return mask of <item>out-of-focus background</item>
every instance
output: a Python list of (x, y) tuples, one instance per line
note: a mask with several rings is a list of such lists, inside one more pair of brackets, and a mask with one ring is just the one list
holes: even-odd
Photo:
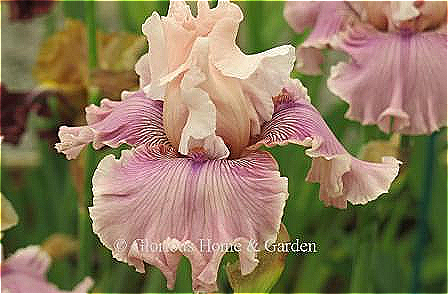
[[(16, 250), (31, 244), (40, 244), (54, 257), (48, 279), (63, 289), (71, 289), (86, 273), (95, 279), (94, 292), (167, 292), (165, 280), (158, 269), (148, 266), (146, 274), (139, 274), (130, 266), (116, 261), (91, 231), (87, 232), (90, 251), (79, 254), (81, 218), (90, 194), (90, 179), (97, 162), (112, 150), (105, 148), (86, 161), (86, 151), (78, 160), (68, 161), (54, 150), (58, 126), (83, 124), (84, 109), (92, 92), (117, 100), (121, 90), (136, 88), (138, 79), (133, 70), (136, 59), (148, 49), (140, 27), (154, 10), (166, 16), (168, 2), (101, 1), (95, 3), (95, 18), (97, 25), (98, 65), (94, 73), (89, 71), (85, 2), (1, 1), (1, 132), (4, 139), (1, 145), (1, 192), (11, 201), (19, 216), (19, 224), (4, 233), (2, 240), (3, 256), (8, 257)], [(343, 118), (348, 106), (326, 90), (326, 76), (310, 77), (294, 72), (306, 87), (313, 103), (321, 113), (334, 133), (352, 154), (370, 160), (379, 160), (379, 155), (394, 155), (404, 162), (399, 175), (388, 194), (365, 206), (350, 206), (345, 210), (325, 207), (318, 198), (319, 186), (304, 181), (311, 162), (301, 147), (291, 145), (270, 150), (279, 163), (281, 174), (289, 178), (289, 195), (283, 219), (291, 238), (317, 242), (319, 253), (311, 255), (288, 254), (285, 269), (273, 292), (408, 292), (415, 288), (415, 273), (419, 272), (422, 280), (417, 289), (423, 292), (447, 292), (447, 142), (446, 129), (435, 135), (435, 155), (430, 186), (430, 197), (423, 197), (428, 137), (404, 137), (383, 134), (374, 126), (365, 127)], [(245, 53), (254, 53), (284, 44), (298, 45), (307, 36), (294, 33), (283, 18), (283, 2), (253, 2), (238, 2), (245, 15), (238, 36), (239, 45)], [(191, 268), (184, 258), (178, 271), (175, 292), (191, 292)], [(232, 292), (222, 267), (219, 276), (220, 292)], [(324, 66), (326, 71), (345, 56), (327, 52), (329, 62)]]

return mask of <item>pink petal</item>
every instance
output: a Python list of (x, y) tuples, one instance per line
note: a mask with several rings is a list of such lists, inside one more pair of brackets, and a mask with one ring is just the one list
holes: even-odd
[(321, 10), (322, 1), (286, 1), (284, 9), (284, 16), (288, 24), (298, 33), (303, 33), (306, 28), (310, 28), (314, 26), (317, 19)]
[(86, 127), (73, 127), (61, 126), (59, 129), (58, 135), (61, 142), (55, 144), (56, 150), (61, 153), (64, 153), (69, 160), (77, 158), (84, 147), (88, 144), (93, 141), (94, 137), (94, 133), (90, 128)]
[(139, 59), (135, 65), (135, 71), (139, 77), (139, 80), (140, 88), (142, 88), (149, 84), (151, 81), (151, 75), (150, 58), (151, 58), (149, 53), (145, 53), (147, 54), (142, 55)]
[[(2, 265), (13, 271), (21, 271), (31, 275), (34, 275), (40, 277), (44, 277), (48, 270), (51, 262), (50, 256), (38, 246), (34, 245), (19, 249), (5, 261)], [(2, 283), (3, 281), (3, 272), (2, 274)]]
[(308, 182), (320, 182), (320, 198), (328, 205), (332, 205), (341, 208), (346, 207), (346, 201), (356, 204), (364, 204), (368, 201), (373, 200), (387, 191), (393, 180), (397, 176), (399, 168), (399, 161), (391, 157), (383, 157), (383, 163), (372, 163), (361, 161), (351, 156), (337, 140), (316, 109), (311, 105), (305, 92), (298, 88), (294, 89), (290, 86), (285, 88), (282, 95), (275, 98), (275, 110), (272, 120), (263, 126), (260, 141), (250, 147), (252, 149), (264, 145), (269, 147), (291, 143), (302, 145), (310, 148), (306, 150), (306, 154), (313, 158), (312, 166), (307, 177)]
[(189, 6), (185, 1), (181, 0), (182, 1), (170, 1), (170, 3), (168, 13), (168, 18), (172, 19), (173, 20), (177, 23), (181, 25), (186, 27), (190, 26), (193, 21), (193, 17)]
[(103, 99), (100, 106), (91, 105), (86, 108), (86, 114), (87, 126), (77, 127), (71, 127), (61, 126), (59, 132), (59, 137), (61, 141), (55, 145), (56, 149), (66, 155), (68, 159), (72, 159), (76, 158), (84, 147), (91, 142), (93, 142), (93, 147), (98, 149), (106, 145), (114, 148), (124, 143), (134, 146), (146, 143), (153, 145), (167, 143), (167, 139), (163, 130), (162, 116), (163, 106), (163, 102), (149, 99), (144, 96), (141, 92), (137, 92), (123, 101), (111, 101), (107, 99)]
[[(447, 85), (447, 34), (432, 32), (427, 32), (403, 35), (399, 33), (382, 33), (361, 27), (357, 27), (346, 34), (343, 39), (335, 41), (333, 45), (351, 54), (352, 60), (348, 63), (341, 63), (332, 68), (328, 84), (329, 89), (348, 103), (350, 107), (346, 115), (348, 118), (359, 121), (363, 124), (377, 124), (382, 131), (387, 132), (393, 131), (412, 135), (429, 134), (446, 125)], [(391, 118), (395, 119), (391, 129)]]
[(318, 75), (322, 74), (321, 66), (324, 62), (324, 57), (320, 49), (315, 48), (311, 47), (298, 47), (296, 50), (297, 61), (296, 66), (297, 70), (308, 75)]
[(296, 66), (297, 70), (306, 74), (315, 75), (321, 74), (320, 66), (323, 62), (323, 57), (317, 49), (325, 49), (329, 45), (332, 38), (338, 33), (345, 29), (347, 25), (351, 23), (356, 17), (355, 13), (350, 8), (348, 4), (343, 1), (325, 2), (318, 2), (295, 1), (293, 2), (287, 2), (285, 6), (284, 15), (286, 19), (296, 32), (302, 33), (307, 26), (312, 29), (308, 37), (296, 50), (297, 58), (297, 62)]
[(229, 1), (218, 1), (216, 8), (210, 9), (209, 6), (208, 1), (197, 1), (198, 9), (198, 16), (196, 22), (196, 26), (198, 30), (198, 34), (202, 36), (208, 35), (216, 24), (219, 21), (225, 18), (231, 19), (239, 23), (243, 20), (243, 14), (239, 6)]
[[(168, 16), (162, 16), (161, 21), (164, 33), (164, 39), (158, 41), (164, 43), (166, 47), (165, 52), (161, 52), (157, 53), (155, 50), (160, 50), (157, 48), (154, 50), (150, 50), (150, 55), (159, 54), (163, 54), (165, 59), (163, 66), (166, 66), (166, 71), (165, 75), (176, 69), (186, 61), (194, 41), (197, 37), (196, 29), (194, 24), (195, 20), (191, 13), (190, 8), (184, 1), (170, 1)], [(153, 58), (155, 62), (161, 62), (157, 58)]]
[[(165, 32), (159, 15), (155, 11), (145, 22), (142, 26), (142, 30), (148, 39), (150, 53), (147, 59), (143, 56), (139, 61), (136, 71), (140, 76), (140, 82), (147, 82), (150, 78), (151, 84), (140, 84), (140, 88), (145, 88), (145, 93), (150, 97), (157, 99), (163, 99), (165, 92), (165, 87), (160, 85), (159, 79), (168, 73), (168, 66), (167, 45), (165, 39)], [(150, 69), (149, 75), (146, 74), (146, 69)]]
[[(206, 243), (209, 238), (212, 243), (235, 243), (240, 242), (244, 245), (251, 240), (256, 240), (259, 244), (265, 240), (275, 238), (279, 228), (283, 209), (287, 195), (287, 179), (280, 176), (276, 162), (268, 153), (257, 151), (247, 153), (243, 158), (234, 160), (206, 160), (202, 153), (192, 158), (180, 158), (172, 147), (143, 145), (136, 149), (123, 151), (120, 160), (108, 155), (101, 161), (93, 178), (94, 205), (90, 209), (94, 232), (99, 236), (102, 243), (111, 250), (114, 257), (136, 267), (137, 271), (144, 272), (144, 262), (157, 266), (164, 274), (169, 288), (174, 288), (176, 269), (182, 254), (190, 260), (192, 267), (193, 287), (195, 291), (215, 291), (218, 266), (224, 253), (220, 251), (207, 251), (204, 242), (201, 251), (201, 240)], [(240, 255), (242, 272), (246, 274), (252, 271), (258, 263), (254, 251), (246, 251), (244, 246)], [(150, 244), (161, 244), (170, 250), (151, 250)]]
[[(182, 1), (172, 1), (166, 17), (160, 17), (156, 14), (150, 17), (143, 26), (143, 30), (147, 36), (150, 44), (150, 50), (149, 57), (151, 82), (142, 89), (149, 98), (164, 100), (164, 129), (170, 141), (182, 154), (187, 155), (191, 150), (191, 146), (205, 148), (211, 158), (220, 158), (227, 157), (230, 152), (224, 143), (232, 148), (232, 153), (239, 155), (246, 146), (250, 137), (251, 125), (259, 131), (259, 126), (257, 114), (248, 97), (243, 93), (242, 86), (238, 80), (223, 76), (217, 70), (210, 61), (209, 36), (221, 22), (226, 21), (236, 22), (236, 28), (243, 17), (240, 8), (236, 5), (227, 1), (220, 1), (215, 9), (210, 9), (206, 1), (199, 1), (197, 18), (192, 16), (189, 5)], [(263, 91), (267, 82), (262, 83), (258, 81), (261, 86), (253, 85), (254, 90)], [(272, 62), (266, 68), (278, 68), (282, 65)], [(259, 73), (264, 80), (274, 80), (266, 75)], [(271, 95), (265, 95), (268, 99), (270, 108), (272, 108)], [(139, 63), (138, 70), (143, 71), (144, 66)], [(281, 89), (280, 82), (275, 92)], [(289, 76), (289, 72), (284, 75), (285, 79)], [(231, 61), (236, 64), (239, 60)]]
[[(223, 141), (230, 147), (233, 154), (237, 157), (248, 144), (251, 130), (255, 129), (259, 132), (260, 128), (259, 117), (250, 98), (245, 95), (243, 82), (238, 79), (224, 75), (214, 66), (210, 57), (213, 53), (212, 50), (221, 50), (210, 45), (211, 37), (200, 37), (195, 40), (186, 62), (162, 80), (171, 81), (167, 90), (167, 95), (164, 105), (164, 128), (170, 140), (174, 145), (179, 147), (179, 152), (187, 156), (191, 149), (190, 145), (205, 148), (209, 154), (210, 158), (222, 158), (228, 156), (229, 152)], [(217, 28), (220, 23), (231, 19), (220, 20), (216, 26)], [(217, 147), (211, 150), (205, 145)], [(229, 61), (237, 64), (239, 60)], [(259, 75), (267, 79), (267, 75)], [(277, 92), (282, 88), (279, 84)], [(268, 99), (272, 108), (272, 100)], [(195, 144), (190, 144), (193, 140)]]
[[(18, 250), (1, 265), (1, 282), (2, 292), (31, 293), (55, 293), (66, 292), (61, 290), (55, 285), (47, 281), (46, 275), (51, 261), (47, 253), (38, 246), (30, 246)], [(73, 292), (87, 292), (93, 285), (93, 280), (89, 277), (87, 277), (75, 287)]]
[(382, 163), (373, 163), (360, 160), (347, 154), (345, 155), (336, 155), (331, 161), (323, 158), (317, 158), (313, 160), (311, 168), (306, 179), (310, 182), (317, 182), (321, 183), (320, 190), (320, 199), (328, 206), (333, 206), (339, 208), (347, 208), (347, 200), (354, 205), (361, 204), (365, 204), (376, 199), (382, 194), (387, 193), (391, 184), (398, 174), (400, 162), (394, 158), (386, 156), (382, 158)]
[(349, 23), (354, 20), (354, 13), (344, 1), (337, 1), (333, 2), (321, 2), (320, 10), (315, 23), (308, 37), (300, 47), (311, 47), (323, 49), (330, 44), (331, 39), (338, 33), (344, 30)]
[(211, 62), (224, 76), (236, 78), (241, 80), (243, 90), (247, 96), (249, 96), (262, 122), (266, 121), (270, 119), (273, 111), (272, 96), (277, 95), (281, 89), (283, 84), (288, 80), (295, 61), (294, 52), (294, 48), (288, 45), (277, 47), (271, 49), (257, 54), (249, 55), (243, 54), (235, 42), (238, 31), (239, 22), (229, 18), (218, 22), (209, 36), (210, 42), (210, 48)]
[[(208, 79), (203, 71), (207, 72), (208, 60), (208, 39), (204, 38), (198, 38), (194, 44), (189, 59), (192, 63), (188, 65), (189, 70), (184, 73), (180, 86), (182, 101), (187, 107), (189, 112), (188, 118), (183, 128), (179, 145), (179, 152), (187, 156), (193, 148), (203, 147), (210, 158), (222, 159), (228, 157), (230, 153), (222, 139), (215, 135), (216, 127), (216, 108), (209, 96), (207, 92), (200, 88), (200, 85)], [(192, 146), (194, 140), (196, 146)]]

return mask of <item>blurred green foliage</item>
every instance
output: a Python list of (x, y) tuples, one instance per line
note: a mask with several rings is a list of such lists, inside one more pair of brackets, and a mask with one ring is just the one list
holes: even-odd
[[(270, 150), (279, 163), (281, 174), (289, 178), (289, 199), (286, 206), (283, 221), (292, 239), (314, 241), (318, 243), (318, 254), (303, 256), (289, 253), (283, 274), (271, 292), (281, 293), (304, 292), (404, 292), (410, 291), (414, 257), (417, 253), (423, 255), (422, 278), (422, 292), (447, 292), (447, 160), (446, 156), (447, 138), (446, 129), (436, 135), (436, 160), (432, 174), (432, 194), (430, 198), (425, 246), (421, 248), (416, 247), (417, 225), (421, 217), (418, 207), (422, 195), (427, 136), (406, 138), (410, 152), (403, 166), (400, 177), (394, 183), (390, 193), (365, 206), (350, 206), (345, 210), (324, 207), (319, 198), (319, 185), (304, 182), (311, 160), (304, 155), (303, 148), (292, 145), (274, 148)], [(4, 254), (8, 256), (17, 249), (32, 244), (40, 244), (53, 233), (61, 232), (77, 236), (79, 214), (78, 199), (83, 198), (74, 190), (73, 171), (69, 167), (70, 163), (43, 139), (35, 146), (41, 157), (41, 165), (30, 168), (1, 168), (1, 190), (10, 199), (20, 217), (19, 225), (7, 232), (2, 240)], [(81, 279), (76, 274), (80, 258), (89, 260), (92, 265), (90, 273), (95, 280), (95, 292), (167, 292), (165, 279), (158, 269), (147, 265), (147, 274), (138, 274), (129, 266), (112, 259), (110, 251), (100, 244), (97, 238), (90, 232), (94, 244), (86, 256), (70, 257), (55, 261), (49, 274), (49, 279), (65, 290), (71, 288)], [(245, 19), (241, 25), (238, 41), (244, 52), (253, 53), (286, 43), (297, 45), (303, 41), (306, 34), (297, 35), (288, 26), (283, 18), (283, 2), (238, 2), (244, 11)], [(363, 144), (373, 139), (389, 138), (375, 127), (364, 127), (343, 117), (348, 105), (338, 100), (322, 113), (332, 130), (352, 154), (356, 155)], [(168, 6), (168, 2), (120, 1), (119, 6), (119, 21), (123, 30), (140, 34), (142, 22), (155, 10), (165, 16)], [(325, 84), (325, 76), (312, 77), (294, 73), (308, 89), (313, 104), (320, 109), (323, 98), (321, 94)], [(179, 267), (175, 291), (180, 292), (191, 292), (191, 267), (184, 257)], [(83, 2), (62, 2), (64, 16), (84, 19)], [(219, 275), (219, 285), (222, 292), (232, 292), (226, 277), (224, 267), (235, 256), (225, 256)], [(31, 117), (29, 123), (30, 129), (42, 124), (60, 125), (56, 118), (46, 119)], [(106, 149), (96, 153), (93, 163), (97, 162), (107, 154), (113, 152), (118, 155), (118, 151)], [(106, 29), (103, 23), (98, 23), (99, 28)], [(2, 152), (2, 157), (8, 157), (7, 152)]]

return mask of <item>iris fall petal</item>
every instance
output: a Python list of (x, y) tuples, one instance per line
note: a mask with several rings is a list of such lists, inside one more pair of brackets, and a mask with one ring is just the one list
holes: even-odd
[(260, 145), (272, 146), (293, 143), (308, 147), (306, 154), (313, 158), (312, 166), (307, 177), (307, 181), (320, 183), (320, 197), (326, 205), (330, 205), (345, 209), (347, 200), (353, 204), (364, 204), (376, 198), (387, 191), (392, 182), (398, 173), (400, 162), (392, 157), (384, 157), (382, 163), (370, 163), (359, 160), (351, 156), (338, 141), (315, 108), (311, 105), (304, 91), (297, 87), (289, 90), (284, 88), (283, 95), (274, 98), (275, 108), (272, 120), (263, 126), (260, 141), (250, 148), (254, 148)]
[[(250, 152), (241, 158), (234, 160), (206, 160), (199, 155), (194, 158), (183, 158), (171, 147), (142, 145), (135, 149), (123, 151), (121, 158), (117, 160), (111, 155), (104, 158), (100, 163), (93, 178), (93, 205), (90, 209), (94, 231), (112, 252), (114, 257), (135, 266), (138, 271), (144, 272), (144, 261), (156, 266), (164, 273), (169, 288), (173, 288), (176, 270), (181, 254), (185, 255), (192, 263), (193, 288), (197, 291), (216, 291), (216, 277), (219, 264), (224, 253), (220, 250), (208, 251), (204, 244), (209, 240), (213, 243), (228, 244), (239, 242), (243, 245), (254, 239), (260, 242), (276, 238), (287, 195), (287, 179), (280, 176), (276, 162), (268, 153), (259, 151)], [(250, 273), (257, 264), (255, 252), (246, 251), (243, 246), (240, 255), (242, 273)], [(126, 240), (127, 248), (118, 248), (114, 245), (117, 240)], [(172, 250), (160, 250), (150, 247), (151, 244), (160, 244)]]

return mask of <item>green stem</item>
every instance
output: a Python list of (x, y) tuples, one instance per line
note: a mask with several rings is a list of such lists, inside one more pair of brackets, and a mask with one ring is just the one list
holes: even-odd
[(411, 139), (410, 136), (406, 135), (402, 135), (401, 138), (400, 144), (401, 148), (409, 148), (411, 143), (410, 142)]
[(166, 15), (168, 11), (169, 1), (158, 1), (157, 10), (158, 11), (160, 15)]
[[(92, 198), (91, 181), (96, 165), (96, 156), (92, 147), (88, 146), (86, 153), (85, 173), (84, 184), (84, 196), (79, 208), (79, 231), (80, 253), (78, 274), (80, 278), (82, 278), (92, 273), (92, 260), (94, 243), (88, 211), (88, 207), (91, 206)], [(85, 19), (87, 26), (88, 53), (90, 75), (94, 71), (97, 65), (96, 27), (95, 16), (95, 1), (87, 1), (84, 3), (85, 7)], [(98, 92), (94, 89), (89, 89), (89, 103), (95, 103), (98, 99)]]
[(366, 293), (373, 292), (372, 269), (372, 259), (373, 245), (372, 240), (375, 240), (377, 233), (377, 224), (375, 220), (376, 219), (372, 214), (372, 210), (368, 207), (359, 207), (356, 211), (357, 223), (354, 236), (356, 243), (356, 249), (353, 257), (352, 272), (350, 284), (350, 292), (355, 293)]
[(91, 73), (96, 69), (97, 65), (97, 47), (96, 32), (95, 9), (95, 1), (91, 0), (85, 2), (85, 8), (86, 18), (85, 18), (87, 26), (88, 51), (89, 68)]
[(427, 143), (426, 158), (424, 169), (423, 186), (422, 193), (419, 205), (418, 219), (417, 236), (414, 259), (414, 263), (411, 293), (419, 293), (421, 290), (421, 272), (424, 256), (424, 251), (426, 243), (428, 239), (428, 227), (427, 229), (428, 210), (431, 199), (432, 188), (433, 168), (435, 156), (435, 141), (436, 135), (434, 132), (428, 139)]
[(411, 140), (410, 136), (405, 135), (401, 135), (400, 144), (399, 155), (399, 159), (404, 162), (404, 164), (405, 166), (408, 161), (410, 156), (411, 146)]
[(262, 27), (261, 23), (263, 15), (262, 7), (262, 3), (259, 1), (247, 1), (247, 16), (246, 18), (248, 23), (249, 31), (249, 49), (250, 53), (258, 52), (263, 49), (262, 40), (260, 35)]

